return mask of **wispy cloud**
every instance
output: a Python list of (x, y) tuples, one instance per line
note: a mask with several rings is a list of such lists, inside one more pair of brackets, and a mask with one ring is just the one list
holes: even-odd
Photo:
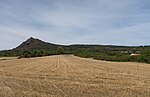
[(148, 36), (150, 35), (149, 30), (150, 32), (150, 13), (149, 15), (150, 7), (150, 0), (123, 0), (125, 1), (117, 0), (59, 0), (1, 0), (0, 7), (0, 40), (1, 38), (0, 45), (1, 43), (0, 49), (6, 49), (14, 47), (18, 45), (21, 41), (26, 39), (31, 36), (39, 38), (50, 42), (64, 44), (84, 43), (104, 44), (132, 45), (142, 45), (149, 44), (150, 40)]

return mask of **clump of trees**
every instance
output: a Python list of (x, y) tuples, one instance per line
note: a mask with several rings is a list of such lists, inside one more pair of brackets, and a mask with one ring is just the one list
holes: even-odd
[(21, 58), (25, 58), (38, 57), (46, 56), (53, 55), (67, 54), (69, 53), (70, 55), (70, 52), (65, 51), (63, 47), (59, 46), (57, 48), (50, 50), (52, 49), (48, 50), (42, 50), (44, 49), (38, 50), (32, 49), (20, 51), (18, 55), (20, 59)]
[(124, 62), (139, 62), (146, 63), (150, 63), (150, 49), (148, 48), (144, 49), (146, 48), (142, 49), (141, 49), (139, 53), (141, 55), (137, 56), (130, 56), (131, 54), (130, 52), (126, 53), (117, 52), (113, 51), (104, 51), (106, 50), (102, 51), (97, 51), (99, 52), (95, 51), (81, 50), (74, 53), (74, 55), (81, 57), (87, 58), (91, 58), (96, 59), (109, 61)]
[(48, 54), (48, 52), (43, 50), (28, 50), (24, 51), (19, 54), (19, 58), (25, 58), (36, 57), (47, 56)]
[(80, 52), (76, 52), (75, 55), (78, 56), (88, 58), (92, 58), (101, 60), (112, 61), (122, 62), (123, 61), (130, 61), (131, 59), (130, 54), (124, 54), (122, 53), (109, 51), (105, 52), (95, 52), (84, 51)]
[(137, 61), (139, 62), (150, 63), (150, 49), (145, 49), (141, 51), (141, 56), (138, 57)]

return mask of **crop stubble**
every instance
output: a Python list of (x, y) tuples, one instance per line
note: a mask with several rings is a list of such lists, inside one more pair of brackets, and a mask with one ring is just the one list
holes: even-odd
[[(89, 59), (81, 58), (71, 55), (59, 55), (55, 56), (51, 56), (38, 58), (18, 59), (6, 60), (0, 61), (0, 97), (150, 97), (150, 64), (139, 63), (125, 62), (111, 62)], [(137, 70), (137, 63), (139, 66), (139, 73)]]

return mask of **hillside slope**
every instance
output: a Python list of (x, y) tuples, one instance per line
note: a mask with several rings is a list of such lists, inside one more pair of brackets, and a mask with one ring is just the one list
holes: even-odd
[(41, 41), (43, 40), (36, 39), (32, 37), (31, 37), (28, 39), (20, 45), (12, 50), (28, 50), (32, 49), (37, 50), (45, 50), (56, 49), (57, 46), (61, 46), (60, 45), (52, 44), (47, 42)]

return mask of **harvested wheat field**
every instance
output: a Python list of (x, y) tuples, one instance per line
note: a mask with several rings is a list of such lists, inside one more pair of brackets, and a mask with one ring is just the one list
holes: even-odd
[[(58, 55), (56, 56), (51, 56), (38, 58), (20, 59), (4, 60), (0, 61), (0, 97), (150, 97), (150, 64), (137, 63), (126, 62), (111, 62), (89, 59), (81, 58), (71, 55)], [(137, 69), (137, 64), (140, 66)]]

